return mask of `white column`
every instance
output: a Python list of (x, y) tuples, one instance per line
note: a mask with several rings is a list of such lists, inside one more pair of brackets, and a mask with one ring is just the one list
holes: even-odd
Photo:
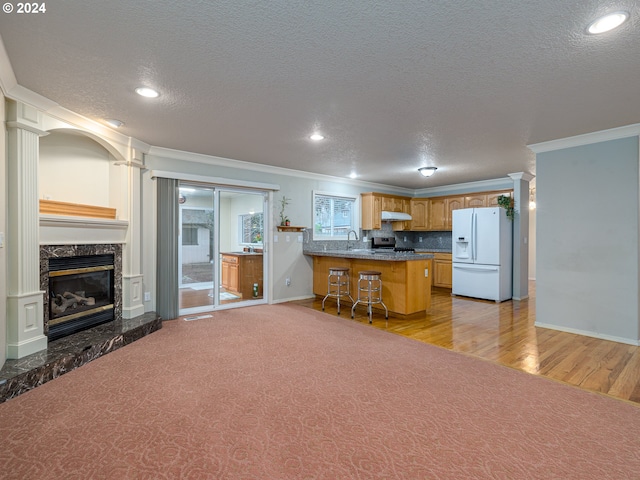
[(44, 334), (43, 301), (43, 293), (40, 289), (39, 212), (38, 168), (39, 136), (48, 134), (40, 129), (41, 123), (40, 113), (37, 109), (21, 103), (9, 102), (8, 107), (7, 123), (8, 131), (8, 152), (7, 165), (8, 202), (7, 255), (8, 260), (7, 297), (7, 356), (15, 360), (47, 348), (47, 338)]
[(513, 300), (523, 300), (528, 298), (528, 265), (529, 233), (529, 183), (535, 176), (524, 172), (514, 173), (508, 175), (513, 179), (514, 185), (514, 195), (516, 216), (514, 216), (513, 235)]
[(143, 293), (143, 277), (141, 265), (141, 178), (140, 169), (144, 167), (142, 153), (132, 148), (132, 161), (127, 164), (127, 189), (128, 199), (127, 203), (129, 224), (126, 242), (123, 247), (123, 318), (132, 318), (144, 314)]

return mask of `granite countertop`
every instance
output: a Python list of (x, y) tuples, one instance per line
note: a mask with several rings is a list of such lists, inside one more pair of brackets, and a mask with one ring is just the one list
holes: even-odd
[(409, 252), (394, 252), (386, 251), (382, 252), (378, 250), (364, 249), (355, 249), (353, 250), (321, 250), (323, 251), (307, 250), (303, 251), (303, 254), (311, 256), (320, 256), (346, 258), (365, 259), (383, 261), (412, 261), (423, 260), (433, 258), (433, 255), (429, 254), (421, 254)]
[(418, 249), (415, 249), (416, 253), (452, 253), (452, 250), (448, 248), (422, 248)]

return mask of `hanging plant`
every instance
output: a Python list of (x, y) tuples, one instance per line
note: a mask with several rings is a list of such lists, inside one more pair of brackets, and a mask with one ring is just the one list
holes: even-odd
[(497, 199), (498, 205), (506, 210), (506, 214), (509, 219), (513, 221), (515, 216), (515, 205), (514, 200), (511, 196), (500, 195)]

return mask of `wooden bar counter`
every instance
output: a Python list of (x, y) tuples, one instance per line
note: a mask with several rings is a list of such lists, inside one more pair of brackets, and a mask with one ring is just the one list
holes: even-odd
[(432, 255), (405, 253), (371, 253), (371, 251), (356, 251), (331, 250), (327, 251), (305, 251), (304, 254), (313, 257), (313, 291), (315, 295), (324, 297), (327, 292), (327, 282), (329, 267), (346, 267), (350, 269), (351, 287), (350, 293), (353, 298), (357, 300), (357, 282), (360, 271), (371, 270), (380, 271), (383, 286), (382, 299), (388, 308), (389, 312), (399, 316), (424, 312), (431, 307), (431, 295)]

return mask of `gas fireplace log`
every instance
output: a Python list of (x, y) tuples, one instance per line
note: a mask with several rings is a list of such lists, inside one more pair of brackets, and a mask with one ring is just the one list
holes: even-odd
[(73, 298), (66, 298), (58, 294), (51, 302), (51, 309), (53, 313), (59, 315), (65, 312), (69, 307), (73, 307), (77, 306), (77, 301)]
[(59, 315), (63, 313), (70, 308), (75, 308), (79, 305), (89, 305), (87, 306), (95, 305), (95, 297), (84, 297), (84, 292), (76, 292), (76, 294), (69, 292), (64, 292), (64, 295), (56, 295), (51, 302), (51, 309), (52, 313)]
[(66, 292), (62, 295), (67, 299), (71, 298), (75, 300), (78, 304), (85, 305), (95, 305), (95, 297), (85, 297), (84, 292), (76, 292), (75, 294), (70, 292)]

